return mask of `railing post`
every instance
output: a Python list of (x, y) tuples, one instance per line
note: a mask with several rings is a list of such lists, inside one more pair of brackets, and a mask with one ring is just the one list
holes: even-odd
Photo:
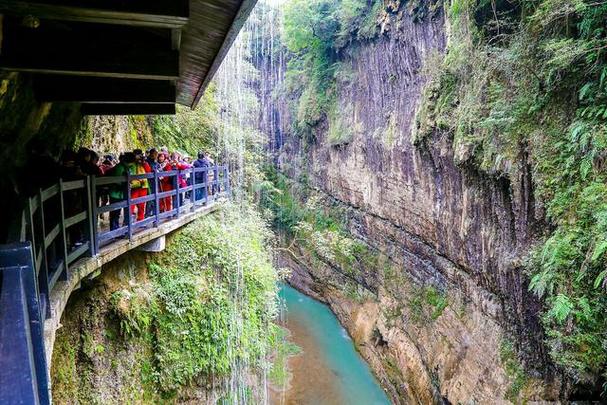
[(86, 177), (85, 188), (87, 196), (87, 212), (89, 227), (88, 231), (89, 235), (89, 252), (92, 258), (96, 255), (96, 227), (97, 223), (96, 218), (96, 193), (93, 188), (95, 184), (95, 175), (90, 175)]
[(127, 221), (128, 237), (129, 241), (132, 241), (133, 232), (132, 225), (131, 201), (131, 174), (127, 171), (126, 177), (127, 179), (127, 185), (126, 189), (127, 194), (126, 196), (127, 206), (124, 212), (125, 220)]
[(179, 189), (180, 191), (179, 180), (180, 170), (177, 170), (177, 175), (175, 176), (175, 180), (176, 188), (175, 186), (176, 194), (175, 204), (176, 210), (176, 216), (178, 219), (180, 212), (180, 196)]
[(205, 206), (208, 204), (208, 166), (204, 167), (202, 172), (203, 176), (202, 199)]
[(62, 238), (62, 249), (64, 265), (63, 271), (61, 275), (59, 276), (59, 280), (63, 281), (67, 281), (68, 267), (68, 262), (67, 239), (67, 235), (65, 223), (65, 218), (64, 209), (65, 205), (63, 191), (64, 193), (63, 179), (59, 179), (59, 184), (60, 211), (60, 222)]
[(99, 210), (97, 193), (96, 176), (91, 176), (90, 188), (90, 192), (92, 204), (92, 239), (93, 243), (92, 250), (92, 255), (94, 256), (98, 255), (99, 251), (98, 244), (98, 223), (99, 215), (98, 210)]
[(225, 192), (228, 197), (230, 193), (230, 186), (229, 169), (227, 163), (224, 167), (224, 183), (225, 181), (224, 188)]
[(212, 187), (213, 200), (214, 202), (216, 198), (215, 195), (219, 193), (219, 180), (218, 176), (219, 172), (219, 166), (215, 163), (213, 170), (213, 186), (217, 186), (216, 187)]
[(36, 260), (35, 244), (36, 240), (35, 232), (34, 219), (34, 213), (32, 207), (33, 203), (32, 202), (35, 197), (32, 197), (27, 199), (27, 215), (29, 223), (29, 231), (32, 245), (34, 260), (34, 264)]
[(153, 181), (155, 182), (155, 186), (154, 190), (155, 194), (155, 211), (156, 223), (156, 227), (160, 227), (160, 199), (158, 195), (160, 190), (159, 178), (157, 169), (155, 169), (154, 172), (154, 177)]
[[(46, 231), (44, 212), (44, 204), (42, 196), (42, 189), (39, 189), (38, 194), (39, 205), (41, 224), (41, 240), (40, 244), (42, 257), (41, 259), (41, 264), (40, 273), (38, 274), (39, 288), (39, 294), (44, 296), (45, 303), (43, 307), (44, 311), (42, 315), (43, 318), (48, 318), (50, 315), (50, 293), (49, 289), (48, 266), (47, 250), (45, 245)], [(33, 249), (37, 250), (35, 245)]]
[(191, 193), (191, 198), (192, 207), (191, 211), (194, 211), (196, 208), (196, 200), (195, 196), (196, 192), (195, 188), (196, 182), (196, 177), (195, 168), (193, 167), (188, 170), (191, 170), (191, 188), (192, 186)]

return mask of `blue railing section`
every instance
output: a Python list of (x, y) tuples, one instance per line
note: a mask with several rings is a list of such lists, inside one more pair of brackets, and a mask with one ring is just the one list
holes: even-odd
[(32, 247), (30, 242), (2, 246), (0, 252), (0, 404), (50, 404), (48, 379), (43, 336), (43, 330), (34, 263)]
[[(25, 403), (49, 403), (48, 379), (43, 336), (43, 321), (51, 315), (50, 294), (59, 281), (66, 280), (70, 268), (82, 257), (94, 257), (104, 247), (119, 239), (132, 239), (138, 232), (155, 227), (213, 202), (218, 196), (230, 194), (229, 167), (216, 165), (209, 167), (113, 177), (88, 177), (72, 181), (59, 180), (57, 184), (42, 190), (27, 200), (18, 230), (8, 245), (0, 245), (0, 404)], [(151, 194), (131, 199), (133, 181), (151, 181)], [(129, 208), (143, 203), (153, 204), (153, 209), (147, 211), (144, 219), (135, 221)], [(122, 225), (112, 230), (107, 222), (100, 219), (105, 213), (122, 212)], [(110, 204), (102, 202), (109, 192), (120, 190), (125, 198)], [(187, 186), (180, 188), (180, 180), (187, 180)]]

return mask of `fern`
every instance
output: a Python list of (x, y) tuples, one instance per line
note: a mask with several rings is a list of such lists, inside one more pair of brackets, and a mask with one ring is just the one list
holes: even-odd
[(552, 306), (548, 314), (551, 317), (555, 319), (557, 323), (561, 324), (568, 318), (572, 311), (574, 307), (574, 305), (568, 297), (562, 294), (557, 295), (552, 304)]

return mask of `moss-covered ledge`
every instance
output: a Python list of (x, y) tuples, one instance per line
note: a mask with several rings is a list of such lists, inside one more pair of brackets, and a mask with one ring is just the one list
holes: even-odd
[(56, 333), (57, 329), (61, 326), (60, 322), (71, 294), (81, 286), (82, 281), (97, 277), (103, 271), (105, 266), (120, 256), (158, 238), (169, 234), (199, 218), (214, 212), (220, 208), (222, 203), (218, 202), (211, 205), (202, 207), (191, 213), (183, 214), (178, 218), (164, 224), (160, 227), (146, 230), (133, 236), (132, 240), (120, 240), (101, 249), (97, 256), (84, 258), (75, 263), (70, 269), (66, 281), (60, 281), (52, 291), (50, 299), (51, 307), (50, 318), (45, 321), (44, 328), (45, 347), (48, 366), (50, 369)]

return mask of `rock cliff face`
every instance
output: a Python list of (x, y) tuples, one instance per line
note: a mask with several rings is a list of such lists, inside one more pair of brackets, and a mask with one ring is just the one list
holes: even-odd
[[(497, 403), (521, 400), (558, 400), (562, 388), (542, 344), (543, 335), (538, 316), (540, 304), (529, 292), (521, 263), (542, 224), (542, 215), (535, 207), (529, 163), (521, 150), (516, 177), (496, 178), (457, 163), (451, 135), (437, 132), (421, 146), (413, 143), (415, 117), (424, 85), (423, 67), (446, 50), (448, 25), (441, 14), (416, 22), (405, 9), (383, 22), (381, 36), (370, 42), (351, 44), (343, 53), (342, 62), (351, 72), (338, 79), (337, 103), (342, 125), (352, 132), (351, 140), (335, 143), (329, 138), (332, 123), (325, 119), (314, 130), (315, 143), (307, 144), (290, 133), (279, 151), (279, 169), (297, 182), (304, 173), (309, 186), (326, 204), (347, 208), (349, 232), (386, 257), (393, 270), (369, 269), (358, 281), (372, 292), (364, 299), (350, 299), (345, 288), (348, 283), (332, 264), (320, 264), (300, 249), (297, 255), (285, 255), (283, 261), (294, 270), (292, 284), (328, 302), (348, 329), (382, 381), (401, 402)], [(447, 305), (436, 305), (435, 294), (445, 297)]]
[[(4, 174), (0, 179), (0, 190), (4, 197), (0, 203), (0, 211), (13, 214), (21, 209), (25, 196), (31, 193), (33, 185), (42, 177), (38, 173), (33, 181), (30, 177), (33, 169), (37, 168), (36, 163), (40, 163), (46, 155), (54, 156), (59, 155), (63, 147), (72, 144), (80, 129), (81, 117), (79, 107), (68, 103), (51, 103), (39, 102), (35, 99), (30, 79), (13, 72), (4, 74), (0, 78), (0, 171)], [(3, 214), (0, 218), (0, 241), (5, 239), (15, 216)], [(34, 151), (37, 159), (31, 159)]]

